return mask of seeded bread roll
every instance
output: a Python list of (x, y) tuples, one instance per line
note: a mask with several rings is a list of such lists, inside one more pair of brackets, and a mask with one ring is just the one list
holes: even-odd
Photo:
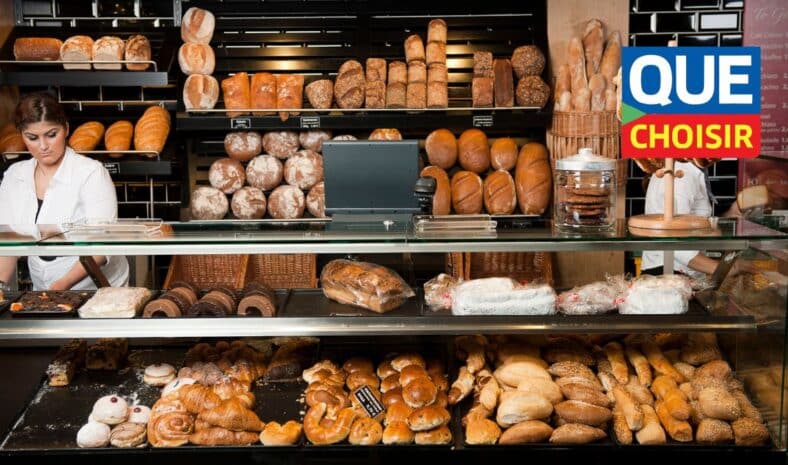
[(543, 52), (537, 47), (530, 44), (525, 46), (517, 47), (514, 51), (511, 60), (513, 69), (518, 79), (528, 76), (540, 76), (544, 69), (546, 61)]
[(316, 109), (330, 109), (332, 104), (334, 92), (333, 91), (334, 86), (332, 81), (328, 79), (323, 79), (312, 82), (305, 87), (305, 93), (311, 106)]
[(538, 76), (527, 76), (519, 80), (515, 94), (517, 105), (522, 106), (531, 106), (541, 108), (545, 106), (549, 99), (550, 95), (550, 87)]

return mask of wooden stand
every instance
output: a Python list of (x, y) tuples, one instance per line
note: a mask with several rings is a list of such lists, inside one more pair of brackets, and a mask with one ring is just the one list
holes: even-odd
[(650, 214), (631, 217), (628, 221), (631, 234), (655, 237), (665, 237), (673, 235), (685, 235), (690, 232), (696, 231), (704, 234), (711, 227), (707, 218), (695, 215), (674, 215), (674, 177), (683, 177), (683, 172), (674, 172), (674, 159), (668, 157), (665, 161), (665, 168), (654, 173), (659, 177), (665, 177), (664, 214)]

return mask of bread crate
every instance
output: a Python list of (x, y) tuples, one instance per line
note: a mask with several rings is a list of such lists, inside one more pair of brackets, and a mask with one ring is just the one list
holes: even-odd
[(250, 256), (250, 264), (245, 282), (261, 282), (275, 289), (308, 289), (317, 287), (317, 254), (258, 254)]

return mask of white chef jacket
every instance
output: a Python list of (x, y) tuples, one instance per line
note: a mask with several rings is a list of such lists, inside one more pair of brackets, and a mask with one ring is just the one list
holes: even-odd
[[(712, 207), (710, 202), (703, 171), (693, 164), (675, 161), (674, 170), (683, 170), (683, 177), (674, 179), (674, 214), (689, 214), (707, 217), (712, 216)], [(665, 177), (661, 178), (652, 175), (646, 194), (645, 209), (646, 214), (664, 213), (664, 205)], [(688, 267), (689, 261), (697, 255), (699, 251), (681, 250), (674, 251), (674, 270), (695, 277), (704, 276), (699, 272)], [(663, 251), (644, 251), (642, 256), (641, 269), (646, 270), (663, 266)]]
[[(100, 162), (75, 153), (70, 147), (66, 147), (63, 161), (50, 181), (37, 219), (38, 203), (35, 188), (34, 174), (37, 162), (34, 158), (15, 163), (7, 169), (0, 185), (0, 224), (12, 225), (73, 223), (88, 219), (115, 220), (117, 216), (117, 200), (114, 186), (108, 172)], [(77, 256), (59, 257), (52, 261), (45, 261), (36, 256), (30, 256), (27, 261), (35, 290), (46, 290), (78, 262)], [(112, 287), (128, 285), (129, 267), (125, 256), (110, 256), (101, 268)], [(95, 283), (87, 276), (71, 288), (75, 290), (95, 289)]]

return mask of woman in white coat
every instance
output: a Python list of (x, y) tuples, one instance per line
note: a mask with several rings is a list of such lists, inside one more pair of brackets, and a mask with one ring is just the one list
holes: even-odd
[[(117, 203), (115, 189), (108, 172), (99, 162), (75, 153), (66, 143), (69, 127), (63, 107), (52, 95), (43, 92), (25, 95), (16, 107), (15, 123), (32, 155), (32, 159), (14, 163), (4, 174), (0, 188), (0, 224), (17, 225), (74, 223), (84, 220), (115, 220), (117, 216)], [(96, 287), (77, 257), (47, 257), (32, 256), (27, 259), (34, 290), (84, 290)], [(127, 286), (129, 270), (127, 259), (123, 256), (103, 257), (94, 257), (112, 286)], [(0, 282), (9, 282), (15, 271), (16, 257), (0, 257)]]

